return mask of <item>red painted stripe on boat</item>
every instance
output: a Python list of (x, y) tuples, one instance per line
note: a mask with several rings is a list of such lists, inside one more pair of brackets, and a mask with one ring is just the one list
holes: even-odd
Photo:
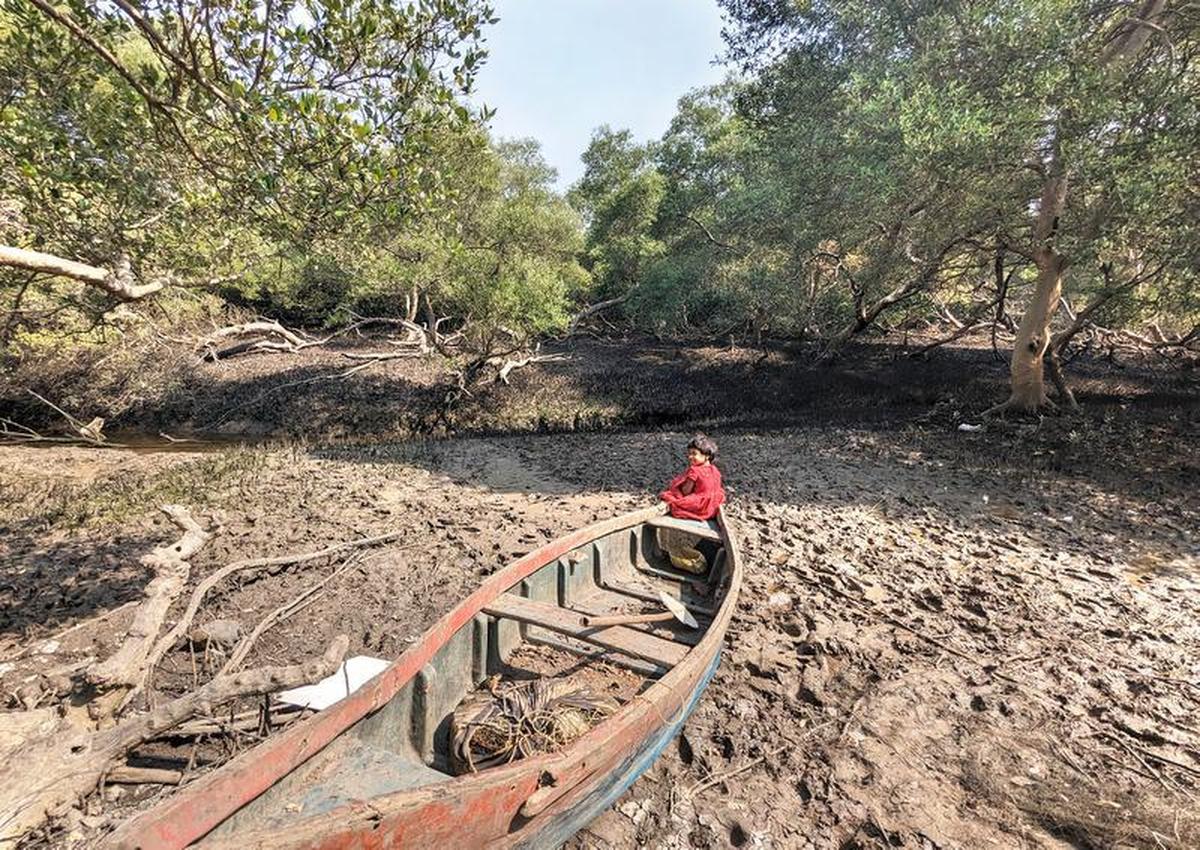
[(111, 835), (105, 846), (124, 850), (182, 848), (194, 842), (330, 743), (338, 734), (390, 700), (433, 657), (437, 650), (494, 598), (544, 566), (598, 537), (639, 524), (664, 512), (660, 505), (596, 523), (557, 539), (515, 561), (491, 577), (428, 630), (419, 643), (404, 653), (376, 678), (348, 698), (277, 735), (179, 792), (161, 805), (137, 817)]

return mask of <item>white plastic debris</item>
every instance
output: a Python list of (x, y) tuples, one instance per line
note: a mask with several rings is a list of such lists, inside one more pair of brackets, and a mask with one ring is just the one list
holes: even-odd
[(961, 432), (977, 432), (983, 430), (983, 425), (978, 425), (964, 422), (959, 425), (957, 430)]
[(354, 656), (344, 662), (334, 674), (316, 683), (280, 692), (277, 696), (278, 701), (290, 705), (317, 710), (325, 709), (353, 693), (390, 665), (389, 661), (368, 656)]

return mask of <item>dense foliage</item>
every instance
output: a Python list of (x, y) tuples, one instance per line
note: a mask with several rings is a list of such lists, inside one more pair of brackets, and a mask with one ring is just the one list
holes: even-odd
[[(354, 308), (402, 315), (415, 290), (436, 314), (534, 334), (563, 324), (568, 294), (584, 275), (574, 260), (581, 234), (576, 217), (551, 190), (553, 176), (532, 144), (491, 145), (480, 125), (485, 115), (463, 104), (484, 56), (481, 32), (495, 18), (483, 0), (446, 0), (415, 4), (369, 0), (307, 0), (261, 4), (229, 0), (180, 5), (172, 3), (52, 4), (43, 0), (5, 0), (0, 9), (0, 181), (6, 188), (0, 211), (0, 242), (110, 269), (124, 263), (142, 280), (161, 275), (192, 290), (212, 291), (295, 322), (318, 326), (337, 322)], [(9, 303), (3, 343), (33, 328), (87, 329), (113, 305), (104, 294), (46, 275), (0, 270), (0, 295)]]
[[(604, 125), (583, 156), (586, 172), (564, 201), (534, 142), (489, 140), (484, 115), (466, 105), (493, 12), (485, 0), (446, 0), (414, 4), (373, 0), (169, 3), (0, 0), (0, 242), (171, 282), (309, 328), (343, 324), (355, 315), (389, 315), (465, 333), (484, 350), (563, 329), (588, 304), (621, 310), (627, 323), (660, 334), (770, 334), (819, 340), (829, 354), (856, 334), (926, 319), (987, 320), (1013, 331), (1039, 281), (1038, 257), (1050, 244), (1061, 261), (1066, 304), (1054, 327), (1068, 337), (1073, 315), (1113, 326), (1159, 325), (1185, 333), (1200, 317), (1200, 81), (1197, 7), (1156, 0), (1134, 5), (1071, 0), (924, 2), (724, 0), (730, 61), (740, 74), (684, 96), (666, 133), (650, 143)], [(32, 340), (35, 328), (90, 332), (115, 303), (103, 292), (43, 274), (0, 269), (1, 343)], [(1054, 179), (1066, 194), (1049, 238), (1035, 232), (1041, 196)]]
[(1143, 48), (1118, 69), (1106, 54), (1140, 11), (1132, 6), (1043, 0), (1015, 3), (795, 3), (788, 0), (726, 0), (731, 56), (744, 65), (745, 80), (688, 95), (663, 139), (640, 148), (607, 127), (598, 132), (585, 160), (589, 171), (574, 191), (590, 221), (588, 258), (600, 282), (637, 290), (624, 309), (645, 326), (720, 331), (730, 327), (819, 336), (835, 344), (882, 321), (943, 315), (947, 305), (962, 317), (1019, 312), (1034, 278), (1032, 231), (1040, 189), (1052, 162), (1061, 163), (1071, 182), (1065, 213), (1056, 230), (1056, 249), (1068, 259), (1066, 294), (1076, 309), (1093, 300), (1105, 302), (1092, 317), (1116, 324), (1156, 321), (1182, 327), (1195, 322), (1200, 304), (1195, 283), (1200, 237), (1200, 77), (1196, 65), (1199, 15), (1193, 7), (1168, 7)]

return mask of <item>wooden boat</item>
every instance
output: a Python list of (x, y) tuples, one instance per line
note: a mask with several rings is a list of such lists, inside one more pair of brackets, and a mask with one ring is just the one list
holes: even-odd
[[(674, 520), (655, 507), (603, 521), (553, 541), (494, 574), (378, 676), (345, 699), (270, 738), (123, 825), (105, 846), (151, 850), (197, 845), (208, 848), (395, 848), (558, 847), (615, 801), (675, 737), (717, 668), (725, 632), (734, 611), (742, 575), (738, 550), (724, 515), (709, 524)], [(510, 669), (522, 652), (566, 655), (574, 667), (594, 674), (631, 676), (636, 684), (621, 707), (564, 748), (459, 776), (450, 775), (447, 757), (449, 719), (456, 706), (490, 676)], [(700, 624), (695, 630), (673, 622), (585, 628), (582, 616), (656, 608), (660, 589), (682, 601)], [(708, 555), (709, 571), (702, 579), (675, 570), (657, 542), (661, 528), (681, 530)]]

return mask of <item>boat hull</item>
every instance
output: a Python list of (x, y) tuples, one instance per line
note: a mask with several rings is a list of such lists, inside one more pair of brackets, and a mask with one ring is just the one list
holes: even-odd
[(524, 850), (552, 850), (559, 847), (613, 804), (652, 766), (662, 752), (679, 733), (687, 719), (695, 708), (719, 665), (720, 657), (719, 651), (712, 661), (692, 697), (679, 713), (663, 726), (662, 730), (648, 739), (615, 770), (592, 788), (580, 799), (566, 801), (547, 823), (534, 835), (513, 845)]
[(632, 532), (635, 544), (643, 524), (662, 514), (657, 507), (601, 522), (558, 539), (501, 570), (428, 630), (422, 640), (362, 689), (336, 705), (292, 727), (194, 784), (116, 831), (106, 845), (124, 850), (197, 846), (223, 850), (255, 848), (315, 848), (486, 847), (552, 848), (560, 845), (614, 802), (651, 764), (676, 735), (714, 674), (740, 587), (741, 565), (736, 543), (723, 516), (719, 524), (726, 557), (724, 594), (704, 636), (676, 663), (615, 713), (562, 751), (524, 759), (511, 764), (410, 789), (360, 799), (280, 825), (256, 826), (255, 809), (267, 789), (278, 797), (295, 770), (364, 719), (373, 717), (406, 687), (429, 670), (429, 664), (460, 630), (468, 629), (499, 596), (557, 561), (563, 570), (567, 556), (604, 538)]

